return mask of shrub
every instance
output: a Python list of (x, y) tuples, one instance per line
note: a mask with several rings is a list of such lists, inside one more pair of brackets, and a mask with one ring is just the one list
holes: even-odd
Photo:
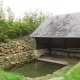
[(10, 40), (8, 36), (3, 34), (0, 34), (0, 42), (8, 42)]

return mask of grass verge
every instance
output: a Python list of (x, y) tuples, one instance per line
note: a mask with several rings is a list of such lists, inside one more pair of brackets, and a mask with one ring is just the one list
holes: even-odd
[(64, 76), (71, 68), (75, 66), (75, 64), (68, 64), (70, 65), (66, 66), (59, 70), (50, 75), (49, 76), (48, 78), (50, 79), (56, 77)]
[(80, 61), (79, 63), (75, 65), (76, 64), (71, 64), (64, 68), (63, 68), (55, 73), (49, 76), (49, 79), (56, 77), (63, 77), (63, 80), (80, 80)]
[(75, 66), (64, 76), (64, 80), (80, 80), (80, 62)]
[(13, 73), (8, 72), (10, 73), (3, 71), (5, 70), (0, 69), (0, 80), (22, 80), (23, 78), (23, 76)]

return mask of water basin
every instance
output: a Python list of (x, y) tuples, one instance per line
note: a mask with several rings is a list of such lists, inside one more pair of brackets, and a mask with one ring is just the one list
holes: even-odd
[(49, 63), (40, 61), (32, 61), (34, 62), (27, 63), (21, 66), (12, 68), (9, 70), (7, 71), (16, 73), (26, 76), (24, 77), (29, 77), (33, 78), (42, 76), (46, 76), (47, 74), (51, 74), (55, 71), (63, 67), (64, 65), (57, 64), (53, 63)]

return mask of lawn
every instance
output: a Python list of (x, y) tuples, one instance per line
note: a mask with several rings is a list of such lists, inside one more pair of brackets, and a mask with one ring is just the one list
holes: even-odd
[(64, 80), (80, 80), (80, 62), (75, 66), (64, 76)]
[(75, 65), (76, 64), (71, 64), (62, 69), (58, 71), (54, 74), (52, 74), (48, 77), (49, 79), (57, 77), (57, 78), (62, 77), (63, 77), (63, 80), (80, 80), (80, 61), (79, 63)]
[(48, 78), (50, 79), (54, 77), (60, 77), (65, 75), (69, 70), (75, 66), (74, 62), (73, 64), (69, 64), (69, 65), (64, 67), (61, 69), (50, 75), (49, 76)]
[(5, 70), (0, 69), (0, 80), (22, 80), (23, 78), (23, 76), (16, 74), (12, 73), (8, 72), (10, 73), (3, 71)]

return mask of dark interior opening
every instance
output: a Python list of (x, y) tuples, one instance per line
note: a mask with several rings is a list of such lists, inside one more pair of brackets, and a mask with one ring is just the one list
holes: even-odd
[(79, 48), (80, 46), (80, 38), (36, 38), (36, 49), (40, 49), (49, 48), (61, 48), (65, 49), (70, 48)]

